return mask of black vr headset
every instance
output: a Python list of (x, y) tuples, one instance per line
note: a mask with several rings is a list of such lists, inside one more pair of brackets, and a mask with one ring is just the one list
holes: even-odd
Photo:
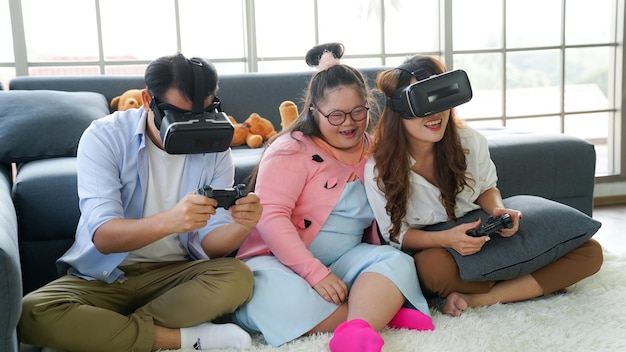
[(472, 100), (472, 89), (466, 72), (462, 70), (456, 70), (445, 72), (441, 74), (429, 76), (427, 72), (412, 63), (406, 63), (396, 68), (409, 73), (419, 81), (401, 88), (396, 91), (393, 96), (387, 98), (386, 105), (392, 110), (397, 112), (405, 119), (410, 119), (432, 115), (442, 111), (447, 110)]
[(204, 102), (206, 91), (202, 63), (193, 58), (188, 60), (193, 70), (194, 84), (194, 94), (191, 111), (182, 110), (170, 104), (161, 103), (154, 95), (151, 100), (150, 107), (154, 114), (156, 127), (160, 130), (161, 139), (166, 152), (170, 154), (191, 154), (221, 152), (229, 149), (234, 133), (234, 128), (227, 116), (222, 110), (219, 98), (215, 97), (213, 103), (205, 109)]

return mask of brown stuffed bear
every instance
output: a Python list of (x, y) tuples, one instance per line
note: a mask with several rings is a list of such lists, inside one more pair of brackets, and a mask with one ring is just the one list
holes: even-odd
[(240, 146), (246, 144), (250, 148), (256, 148), (260, 147), (263, 143), (263, 137), (259, 135), (255, 134), (251, 134), (250, 129), (245, 123), (238, 123), (233, 117), (229, 115), (228, 117), (234, 127), (234, 131), (233, 138), (231, 144), (232, 147)]
[(280, 104), (279, 109), (281, 120), (281, 127), (284, 131), (298, 116), (298, 108), (296, 104), (291, 101), (285, 101)]
[(260, 135), (263, 139), (265, 141), (277, 134), (272, 122), (256, 113), (252, 113), (244, 123), (250, 130), (250, 133)]
[(111, 101), (110, 106), (113, 111), (124, 111), (133, 108), (138, 108), (142, 106), (141, 89), (130, 89), (125, 92), (120, 96), (114, 97)]

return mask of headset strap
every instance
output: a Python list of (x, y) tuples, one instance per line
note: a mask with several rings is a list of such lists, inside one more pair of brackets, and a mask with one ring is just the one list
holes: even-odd
[(204, 101), (206, 89), (204, 79), (204, 73), (202, 68), (202, 64), (198, 59), (192, 58), (187, 60), (188, 61), (193, 71), (194, 93), (192, 109), (192, 114), (201, 114), (204, 110)]

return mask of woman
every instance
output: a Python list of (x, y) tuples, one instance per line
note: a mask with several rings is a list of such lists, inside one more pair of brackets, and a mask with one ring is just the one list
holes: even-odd
[[(512, 227), (499, 230), (499, 236), (512, 237), (518, 230), (523, 211), (507, 208), (496, 185), (497, 179), (496, 169), (490, 157), (486, 138), (456, 118), (454, 108), (421, 118), (406, 119), (401, 117), (400, 113), (386, 106), (378, 123), (376, 133), (377, 145), (365, 168), (365, 182), (367, 193), (382, 235), (391, 245), (413, 254), (419, 278), (425, 294), (446, 298), (441, 309), (443, 313), (457, 317), (467, 308), (529, 299), (558, 291), (598, 271), (602, 262), (602, 249), (595, 240), (591, 240), (557, 260), (531, 273), (507, 280), (495, 281), (465, 282), (461, 279), (457, 264), (447, 248), (451, 248), (464, 257), (479, 252), (490, 236), (471, 237), (465, 232), (480, 225), (480, 220), (468, 223), (461, 218), (478, 208), (495, 217), (508, 213), (512, 221)], [(426, 73), (426, 77), (446, 72), (444, 65), (434, 58), (416, 55), (397, 68), (381, 72), (377, 77), (377, 88), (391, 98), (397, 90), (419, 81), (414, 72)], [(447, 230), (423, 231), (426, 226), (450, 221), (460, 220), (461, 224)]]
[(427, 304), (420, 290), (411, 257), (390, 247), (371, 244), (379, 242), (375, 232), (374, 216), (367, 200), (362, 180), (363, 168), (373, 145), (368, 133), (370, 104), (373, 100), (363, 75), (354, 68), (338, 63), (344, 49), (340, 43), (318, 45), (307, 53), (306, 62), (320, 69), (310, 80), (302, 113), (287, 129), (276, 136), (267, 146), (251, 184), (262, 203), (264, 211), (257, 227), (240, 248), (237, 256), (246, 262), (254, 273), (254, 293), (251, 301), (235, 312), (234, 320), (249, 331), (261, 333), (269, 344), (278, 346), (306, 334), (335, 331), (330, 343), (330, 351), (380, 351), (384, 342), (378, 332), (386, 326), (423, 330), (433, 329)]

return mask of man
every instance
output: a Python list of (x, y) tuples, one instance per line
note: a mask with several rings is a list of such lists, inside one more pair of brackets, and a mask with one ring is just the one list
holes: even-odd
[[(77, 155), (78, 189), (81, 213), (74, 245), (56, 262), (62, 277), (23, 297), (23, 314), (18, 326), (18, 335), (23, 343), (74, 351), (143, 351), (185, 348), (203, 349), (229, 347), (244, 349), (250, 347), (250, 336), (235, 324), (211, 324), (216, 318), (232, 312), (252, 297), (252, 274), (244, 263), (226, 256), (239, 246), (259, 220), (262, 210), (258, 197), (251, 192), (227, 209), (217, 207), (217, 200), (193, 192), (206, 184), (219, 188), (233, 187), (234, 167), (231, 151), (187, 154), (169, 154), (165, 150), (159, 129), (163, 110), (192, 111), (194, 100), (203, 99), (203, 108), (211, 107), (218, 89), (216, 69), (207, 60), (176, 55), (158, 58), (148, 66), (145, 73), (146, 88), (142, 92), (142, 107), (112, 114), (93, 122), (81, 137)], [(196, 89), (203, 93), (196, 96)]]

